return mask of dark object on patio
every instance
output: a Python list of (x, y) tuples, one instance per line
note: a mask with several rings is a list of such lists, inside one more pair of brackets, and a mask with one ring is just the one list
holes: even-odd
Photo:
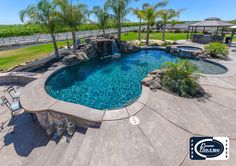
[(230, 44), (231, 42), (231, 37), (226, 37), (225, 42), (226, 44)]
[(20, 91), (18, 91), (13, 87), (15, 86), (9, 86), (6, 90), (7, 93), (12, 97), (13, 101), (18, 100), (20, 96)]

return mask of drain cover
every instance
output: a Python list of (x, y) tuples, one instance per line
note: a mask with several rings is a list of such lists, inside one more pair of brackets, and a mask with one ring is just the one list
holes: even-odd
[(138, 125), (140, 122), (139, 118), (135, 116), (131, 116), (129, 119), (130, 123), (133, 125)]

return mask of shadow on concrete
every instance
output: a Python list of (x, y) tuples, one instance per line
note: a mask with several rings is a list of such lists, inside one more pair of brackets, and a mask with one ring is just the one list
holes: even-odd
[(15, 150), (18, 155), (26, 157), (31, 153), (33, 149), (43, 146), (46, 146), (50, 139), (47, 135), (45, 131), (40, 125), (38, 121), (34, 122), (32, 120), (32, 116), (28, 113), (24, 113), (15, 118), (18, 118), (15, 123), (15, 131), (13, 134), (12, 132), (5, 135), (4, 140), (5, 146), (9, 146), (9, 145), (13, 144)]

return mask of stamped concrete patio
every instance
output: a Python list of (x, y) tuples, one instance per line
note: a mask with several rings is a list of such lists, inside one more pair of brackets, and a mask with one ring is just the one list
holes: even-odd
[[(191, 99), (181, 98), (161, 91), (153, 92), (147, 90), (143, 91), (148, 95), (148, 100), (144, 102), (140, 99), (136, 105), (125, 108), (124, 114), (128, 117), (132, 114), (132, 110), (140, 109), (135, 115), (140, 119), (140, 124), (135, 126), (130, 123), (128, 118), (117, 120), (106, 120), (105, 116), (109, 116), (109, 111), (105, 112), (100, 128), (90, 128), (86, 129), (80, 128), (74, 135), (69, 144), (63, 138), (57, 142), (48, 139), (45, 132), (41, 128), (38, 123), (33, 123), (25, 112), (18, 122), (15, 134), (6, 133), (1, 136), (0, 165), (30, 165), (93, 165), (98, 166), (117, 165), (140, 165), (144, 166), (151, 165), (165, 165), (169, 166), (178, 165), (197, 165), (222, 165), (226, 166), (235, 165), (236, 161), (236, 53), (230, 53), (231, 60), (219, 62), (229, 69), (228, 73), (221, 75), (209, 75), (201, 77), (200, 82), (208, 94), (199, 99)], [(194, 161), (189, 159), (189, 139), (193, 136), (225, 136), (230, 138), (230, 156), (228, 161)], [(24, 124), (19, 122), (25, 121)], [(3, 120), (1, 115), (0, 120)]]

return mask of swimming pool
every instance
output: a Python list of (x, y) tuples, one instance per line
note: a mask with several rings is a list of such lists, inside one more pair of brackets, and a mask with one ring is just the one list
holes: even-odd
[[(110, 60), (104, 60), (94, 59), (82, 64), (78, 64), (70, 67), (67, 67), (53, 74), (47, 81), (45, 85), (45, 89), (48, 94), (57, 99), (90, 107), (101, 110), (121, 108), (132, 103), (138, 99), (141, 93), (141, 80), (151, 71), (160, 67), (164, 62), (177, 62), (177, 57), (160, 50), (141, 50), (140, 52), (127, 55), (118, 59)], [(207, 74), (225, 73), (228, 70), (218, 65), (203, 61), (189, 60), (198, 66), (200, 71)]]

